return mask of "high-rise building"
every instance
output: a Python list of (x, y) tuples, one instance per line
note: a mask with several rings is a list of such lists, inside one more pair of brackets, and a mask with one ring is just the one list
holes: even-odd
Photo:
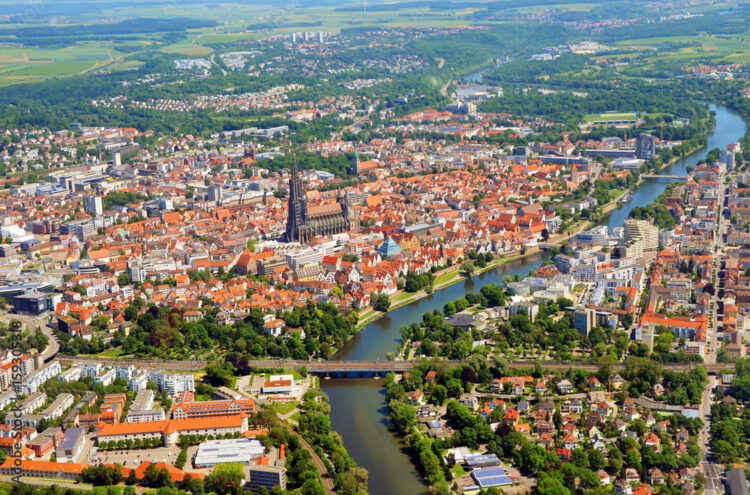
[(643, 255), (655, 255), (659, 245), (659, 228), (645, 220), (629, 219), (625, 221), (625, 241), (642, 241), (642, 249)]
[(99, 216), (103, 214), (103, 209), (102, 200), (100, 196), (86, 196), (85, 201), (85, 210), (88, 212)]
[(78, 221), (70, 222), (60, 225), (60, 234), (62, 235), (75, 234), (81, 242), (85, 242), (89, 238), (96, 235), (96, 229), (94, 223), (90, 220), (80, 220)]
[(574, 328), (580, 333), (587, 336), (596, 324), (596, 314), (595, 310), (588, 308), (577, 308), (574, 313)]
[(207, 188), (206, 199), (209, 201), (214, 201), (220, 204), (223, 200), (223, 189), (219, 186), (211, 186)]
[(725, 150), (720, 153), (719, 157), (719, 161), (725, 165), (728, 172), (734, 169), (735, 161), (735, 154), (729, 150)]
[(653, 158), (655, 155), (655, 146), (656, 140), (655, 136), (644, 133), (640, 133), (636, 139), (636, 158), (647, 160)]
[(289, 186), (288, 217), (284, 239), (288, 242), (297, 242), (306, 243), (314, 236), (328, 236), (348, 231), (357, 231), (359, 222), (358, 216), (354, 208), (350, 195), (341, 190), (338, 195), (336, 203), (331, 203), (308, 207), (307, 199), (298, 170), (297, 171), (296, 156), (293, 161)]

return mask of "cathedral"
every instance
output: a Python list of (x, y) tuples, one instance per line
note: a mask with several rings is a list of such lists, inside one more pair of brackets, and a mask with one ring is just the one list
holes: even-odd
[(315, 236), (328, 236), (342, 232), (357, 231), (359, 224), (358, 216), (354, 208), (349, 194), (339, 191), (336, 203), (323, 204), (315, 206), (308, 206), (307, 197), (302, 185), (295, 158), (292, 167), (289, 188), (288, 216), (284, 240), (288, 242), (295, 242), (306, 243)]

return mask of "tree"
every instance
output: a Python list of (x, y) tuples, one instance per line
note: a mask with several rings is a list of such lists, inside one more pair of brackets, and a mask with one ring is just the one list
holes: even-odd
[(604, 354), (597, 360), (598, 366), (598, 370), (597, 374), (598, 378), (603, 384), (607, 384), (614, 371), (614, 359), (611, 354)]
[(326, 493), (325, 489), (317, 478), (308, 478), (303, 483), (300, 490), (302, 495), (325, 495)]
[(461, 270), (461, 275), (467, 277), (471, 277), (474, 271), (475, 271), (475, 267), (473, 263), (469, 261), (465, 261), (462, 265)]
[(623, 319), (623, 325), (625, 329), (629, 329), (632, 325), (634, 320), (633, 315), (630, 313), (626, 313)]
[(536, 495), (570, 495), (570, 490), (564, 486), (557, 472), (552, 475), (546, 473), (542, 473), (538, 480), (537, 486), (534, 489), (533, 493)]
[(374, 309), (377, 311), (387, 312), (389, 310), (391, 303), (390, 297), (386, 294), (371, 294), (371, 303)]
[(596, 449), (594, 449), (589, 452), (588, 457), (589, 464), (592, 470), (596, 470), (603, 469), (606, 465), (606, 460), (601, 452)]
[(390, 404), (390, 411), (389, 418), (392, 424), (403, 434), (408, 434), (416, 425), (416, 411), (414, 407), (399, 401), (395, 401)]
[(243, 471), (242, 464), (238, 463), (223, 463), (215, 466), (213, 471), (205, 478), (204, 485), (205, 492), (213, 492), (219, 495), (240, 495), (242, 492), (242, 487)]
[(430, 397), (431, 401), (440, 406), (444, 403), (447, 398), (447, 388), (441, 384), (435, 385), (435, 387)]

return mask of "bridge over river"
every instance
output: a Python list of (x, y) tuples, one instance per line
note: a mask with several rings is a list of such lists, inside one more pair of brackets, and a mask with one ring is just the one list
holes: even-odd
[[(309, 373), (326, 377), (349, 378), (384, 376), (390, 372), (403, 373), (413, 368), (419, 361), (387, 360), (347, 361), (314, 361), (277, 359), (279, 360), (249, 360), (249, 366), (257, 368), (271, 368), (298, 369), (305, 367)], [(120, 359), (106, 358), (65, 356), (61, 355), (57, 357), (64, 365), (75, 362), (96, 363), (113, 366), (126, 366), (131, 365), (141, 368), (147, 368), (169, 370), (194, 371), (204, 369), (208, 362), (199, 360), (185, 361)], [(555, 370), (565, 370), (573, 368), (595, 371), (599, 368), (593, 363), (520, 360), (508, 362), (509, 369), (533, 369), (538, 361), (544, 369)], [(699, 365), (704, 366), (710, 374), (714, 374), (732, 367), (731, 363), (704, 364), (696, 363), (664, 363), (661, 368), (673, 371), (688, 371)], [(466, 361), (448, 360), (434, 360), (453, 367)], [(617, 362), (615, 370), (624, 370), (624, 364)]]
[(687, 180), (688, 176), (686, 175), (677, 175), (655, 174), (644, 174), (640, 176), (643, 180), (648, 180), (671, 181), (682, 181)]

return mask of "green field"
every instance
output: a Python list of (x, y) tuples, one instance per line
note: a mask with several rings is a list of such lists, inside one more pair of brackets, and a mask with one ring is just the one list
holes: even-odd
[(50, 77), (80, 74), (96, 67), (101, 67), (116, 61), (113, 66), (119, 65), (120, 70), (128, 67), (122, 65), (123, 59), (128, 55), (128, 51), (118, 51), (118, 48), (144, 47), (149, 46), (148, 42), (129, 41), (120, 43), (101, 42), (81, 43), (62, 48), (54, 49), (31, 47), (0, 47), (0, 86), (20, 82), (38, 80)]
[(600, 121), (610, 121), (625, 120), (636, 119), (637, 117), (635, 113), (621, 112), (623, 113), (615, 113), (593, 114), (587, 115), (585, 119), (587, 122)]
[(645, 38), (641, 38), (617, 42), (617, 48), (633, 51), (619, 56), (639, 57), (650, 63), (662, 61), (683, 61), (688, 62), (692, 59), (709, 59), (713, 63), (727, 63), (750, 62), (750, 31), (745, 33), (714, 35), (707, 34), (696, 36), (672, 36)]

